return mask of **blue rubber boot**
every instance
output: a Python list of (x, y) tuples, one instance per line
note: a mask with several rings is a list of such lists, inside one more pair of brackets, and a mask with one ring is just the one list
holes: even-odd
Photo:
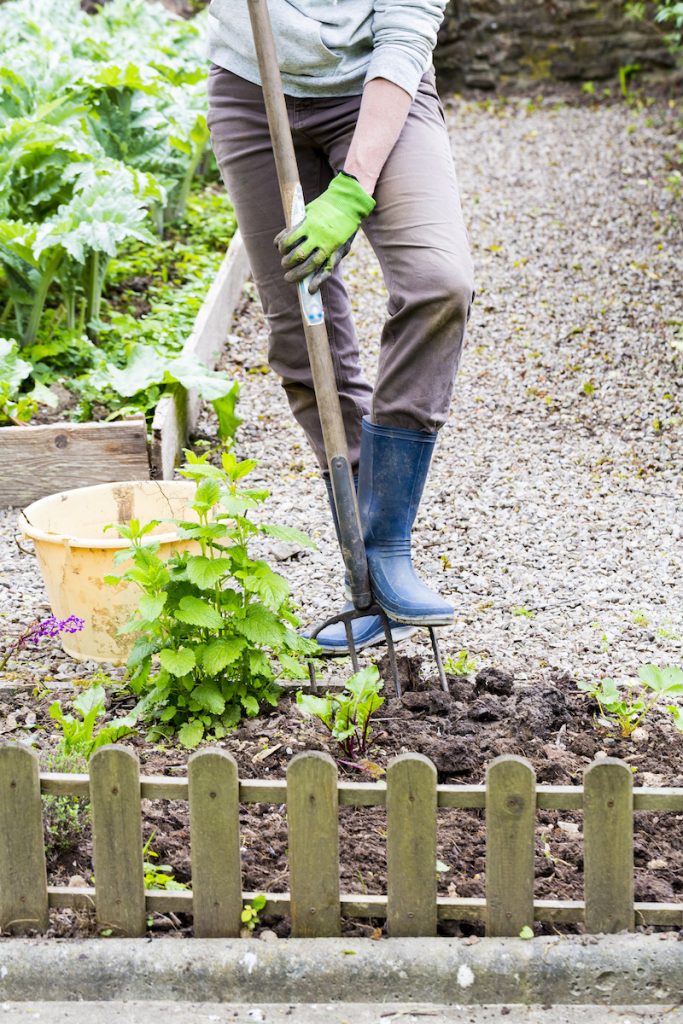
[[(386, 639), (382, 622), (378, 615), (360, 617), (352, 622), (352, 633), (356, 650), (384, 643)], [(337, 623), (326, 628), (317, 636), (316, 641), (327, 654), (341, 655), (348, 654), (349, 651), (344, 623)], [(415, 633), (415, 627), (390, 621), (391, 634), (395, 644), (406, 639)], [(325, 476), (324, 481), (326, 486), (337, 538), (340, 540), (339, 528), (330, 479)], [(349, 600), (343, 607), (343, 611), (350, 611), (354, 606)]]
[(437, 434), (372, 424), (366, 416), (362, 424), (362, 432), (358, 495), (372, 589), (377, 602), (391, 618), (403, 623), (432, 626), (452, 624), (455, 610), (419, 580), (413, 568), (410, 549), (412, 528), (422, 495), (436, 440)]

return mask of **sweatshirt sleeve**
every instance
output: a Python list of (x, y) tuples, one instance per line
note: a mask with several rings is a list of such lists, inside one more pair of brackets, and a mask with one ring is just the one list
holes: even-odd
[(447, 0), (374, 0), (373, 15), (373, 33), (374, 47), (365, 82), (378, 78), (385, 78), (404, 89), (414, 98), (423, 75), (430, 64), (432, 52), (436, 44), (438, 30), (444, 15)]

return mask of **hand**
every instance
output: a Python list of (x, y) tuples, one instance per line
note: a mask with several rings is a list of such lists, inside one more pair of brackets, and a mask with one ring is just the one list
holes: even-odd
[(340, 261), (349, 251), (355, 235), (363, 219), (371, 213), (376, 203), (353, 176), (340, 172), (321, 195), (306, 206), (306, 215), (303, 221), (292, 228), (283, 230), (274, 240), (283, 256), (282, 265), (286, 271), (285, 278), (289, 283), (296, 283), (313, 273), (308, 289), (312, 293), (316, 292), (323, 282), (329, 278)]

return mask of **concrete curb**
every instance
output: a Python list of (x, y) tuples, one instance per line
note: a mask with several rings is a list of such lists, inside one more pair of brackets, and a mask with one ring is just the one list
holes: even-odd
[(683, 998), (683, 945), (672, 932), (654, 936), (624, 935), (590, 939), (586, 937), (554, 937), (531, 940), (485, 939), (471, 945), (461, 939), (391, 939), (378, 941), (333, 939), (286, 940), (270, 943), (242, 940), (156, 940), (100, 939), (83, 941), (9, 940), (0, 941), (0, 1001), (64, 1001), (157, 1000), (282, 1003), (351, 1002), (423, 1002), (472, 1005), (491, 1004), (678, 1004)]

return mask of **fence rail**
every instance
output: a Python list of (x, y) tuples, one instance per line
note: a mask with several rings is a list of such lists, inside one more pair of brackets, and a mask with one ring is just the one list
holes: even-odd
[[(273, 803), (287, 806), (290, 893), (267, 893), (265, 912), (290, 916), (293, 936), (339, 935), (342, 916), (385, 919), (390, 936), (436, 935), (438, 920), (484, 921), (488, 935), (515, 935), (532, 922), (583, 923), (590, 934), (634, 929), (635, 924), (683, 927), (683, 903), (634, 903), (633, 811), (683, 812), (683, 788), (633, 788), (631, 769), (623, 762), (606, 757), (585, 769), (583, 787), (537, 786), (532, 767), (525, 759), (506, 754), (490, 763), (485, 786), (438, 785), (435, 766), (420, 754), (402, 754), (390, 763), (385, 783), (340, 783), (332, 757), (313, 751), (292, 758), (285, 780), (240, 780), (234, 758), (222, 749), (206, 749), (190, 756), (187, 778), (141, 777), (136, 753), (123, 746), (104, 746), (91, 757), (89, 776), (39, 772), (38, 755), (25, 747), (7, 746), (0, 749), (0, 929), (15, 933), (47, 929), (49, 908), (95, 908), (99, 926), (120, 935), (144, 935), (149, 911), (191, 912), (197, 937), (227, 937), (239, 935), (241, 909), (257, 895), (242, 891), (238, 812), (242, 803)], [(573, 901), (533, 899), (535, 818), (537, 809), (583, 811), (584, 899)], [(87, 797), (92, 808), (94, 887), (70, 888), (47, 885), (41, 794)], [(486, 812), (486, 899), (437, 897), (436, 852), (438, 808), (478, 809)], [(141, 799), (189, 800), (192, 891), (144, 890)], [(338, 806), (387, 806), (387, 895), (347, 895), (339, 892)]]

